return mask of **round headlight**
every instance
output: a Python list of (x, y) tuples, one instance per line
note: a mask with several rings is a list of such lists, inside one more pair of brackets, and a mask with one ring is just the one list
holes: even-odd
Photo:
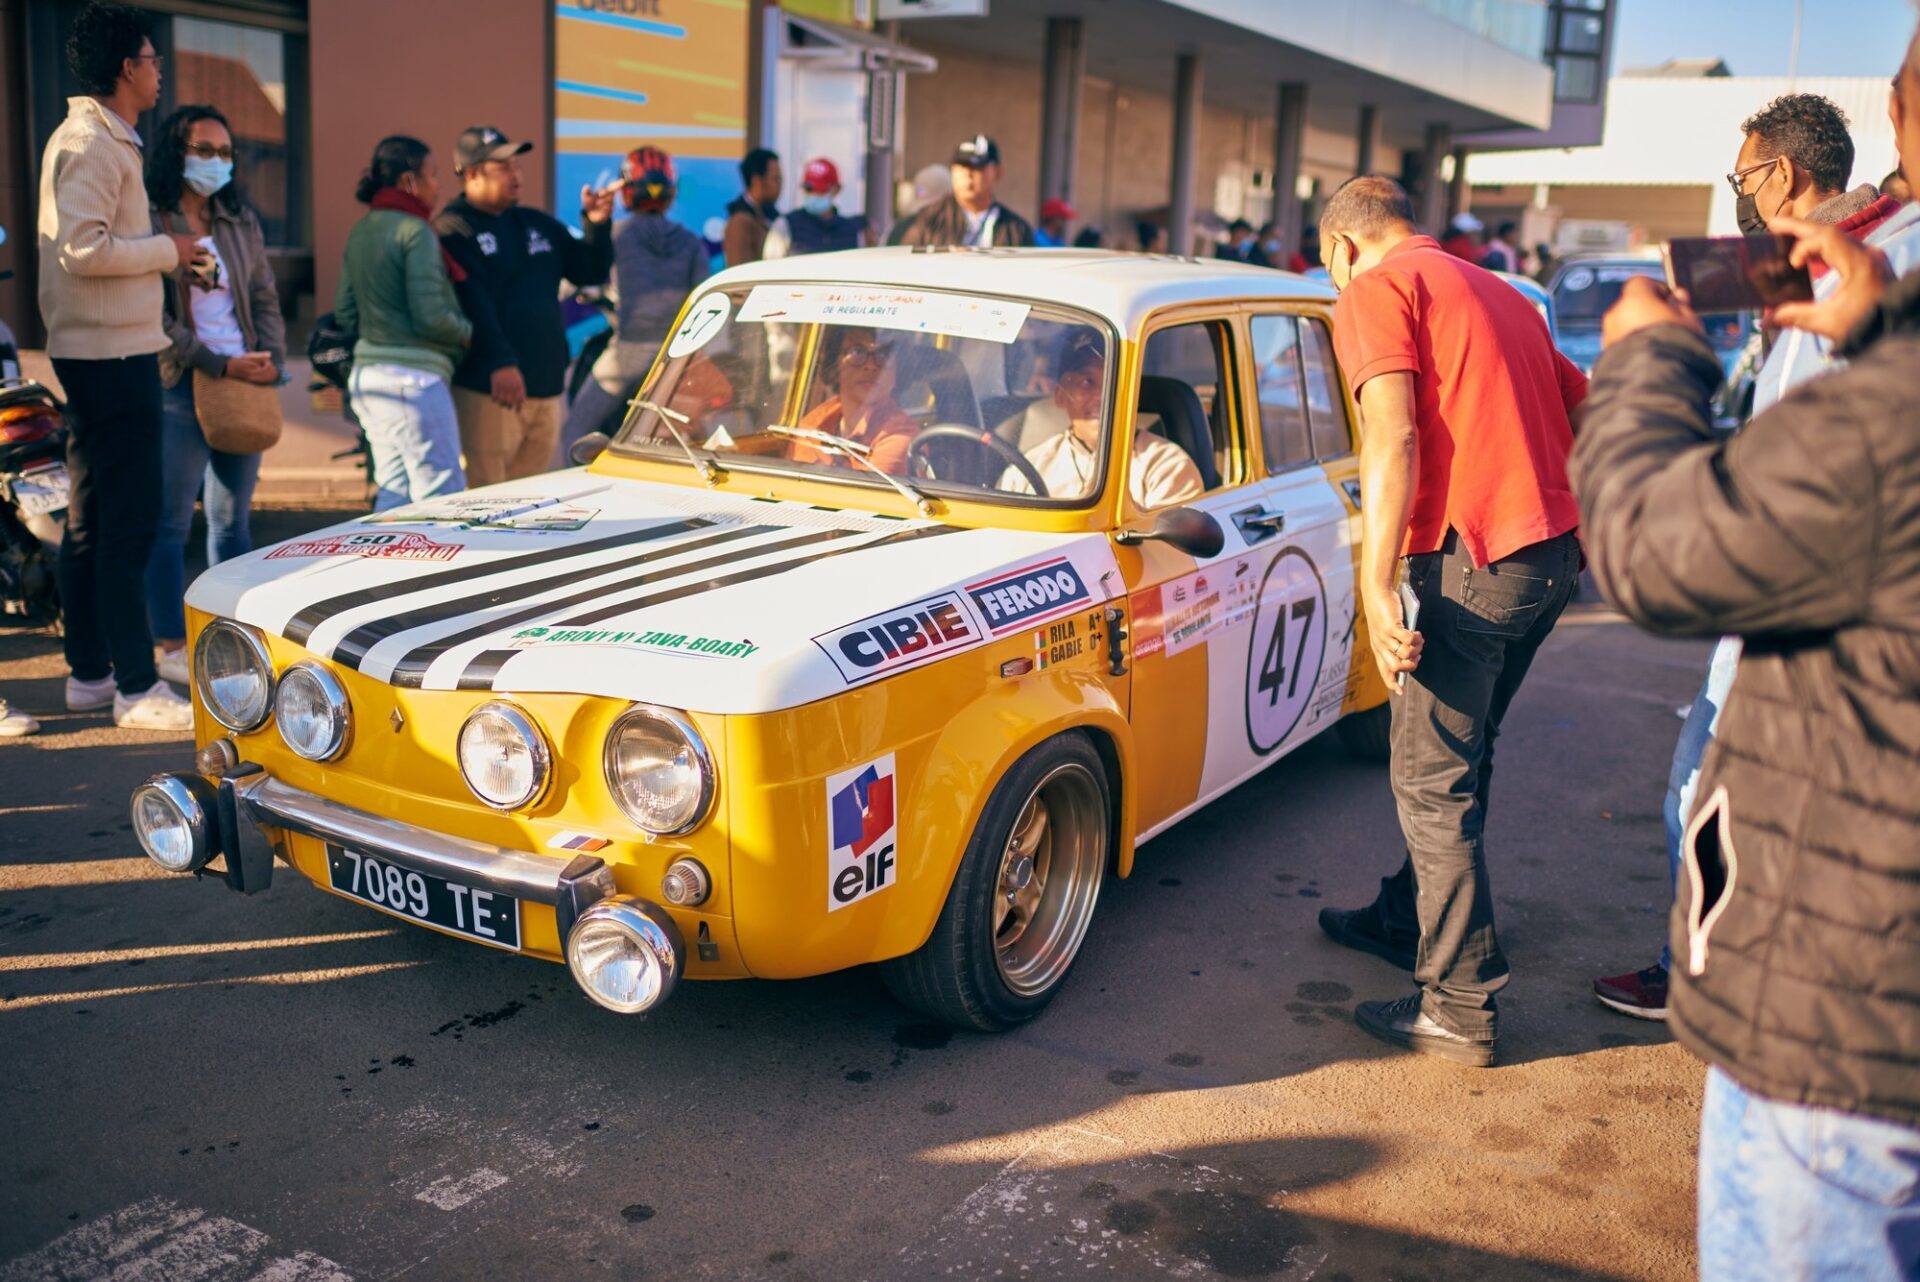
[(457, 758), (464, 778), (477, 797), (490, 806), (505, 810), (527, 806), (539, 798), (549, 779), (551, 755), (543, 735), (524, 712), (509, 703), (491, 702), (475, 710), (460, 729)]
[(586, 909), (566, 941), (565, 951), (570, 973), (595, 1003), (619, 1013), (637, 1013), (650, 1009), (668, 996), (684, 969), (684, 940), (668, 914), (645, 901), (623, 895), (597, 901)]
[(131, 802), (131, 816), (136, 837), (147, 855), (168, 872), (188, 873), (206, 864), (213, 857), (210, 838), (211, 818), (202, 795), (211, 791), (203, 781), (190, 782), (172, 774), (153, 777), (134, 792)]
[(215, 620), (200, 633), (194, 652), (195, 685), (210, 715), (225, 728), (240, 733), (252, 732), (264, 724), (272, 710), (274, 686), (272, 664), (263, 640), (254, 630), (228, 620)]
[(282, 739), (297, 755), (312, 761), (328, 761), (339, 755), (347, 745), (350, 722), (349, 702), (342, 686), (332, 673), (312, 662), (301, 662), (288, 669), (280, 679), (274, 702), (275, 716)]
[(716, 776), (705, 744), (695, 726), (682, 714), (663, 708), (639, 704), (621, 715), (610, 730), (603, 760), (609, 789), (625, 814), (640, 828), (659, 837), (686, 834), (706, 819), (713, 798)]

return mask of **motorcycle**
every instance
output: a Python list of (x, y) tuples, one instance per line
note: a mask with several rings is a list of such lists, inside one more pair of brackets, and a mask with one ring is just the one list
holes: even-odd
[(67, 430), (62, 406), (49, 390), (33, 379), (0, 379), (0, 617), (9, 622), (37, 626), (56, 622), (61, 615), (56, 570), (71, 486), (66, 461)]

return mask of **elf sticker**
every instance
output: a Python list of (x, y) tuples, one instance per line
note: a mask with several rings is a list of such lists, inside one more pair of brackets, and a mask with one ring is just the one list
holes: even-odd
[(897, 875), (896, 779), (894, 754), (887, 754), (874, 762), (830, 776), (826, 782), (829, 840), (827, 879), (829, 912), (848, 906), (892, 885)]
[(266, 559), (342, 556), (405, 560), (446, 561), (454, 558), (462, 549), (462, 545), (436, 542), (423, 535), (408, 533), (359, 533), (328, 536), (285, 543), (268, 552)]

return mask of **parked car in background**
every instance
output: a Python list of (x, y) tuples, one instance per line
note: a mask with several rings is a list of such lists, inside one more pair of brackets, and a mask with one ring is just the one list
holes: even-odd
[[(1601, 351), (1601, 322), (1605, 312), (1615, 304), (1626, 281), (1638, 276), (1664, 280), (1664, 266), (1657, 251), (1627, 255), (1619, 254), (1582, 255), (1561, 261), (1548, 286), (1557, 321), (1556, 341), (1560, 350), (1584, 372), (1590, 372)], [(1710, 313), (1701, 317), (1706, 335), (1721, 360), (1724, 372), (1730, 376), (1755, 326), (1752, 313)]]

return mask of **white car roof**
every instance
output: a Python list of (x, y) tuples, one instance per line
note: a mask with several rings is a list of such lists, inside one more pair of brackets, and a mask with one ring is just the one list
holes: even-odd
[(1113, 323), (1123, 335), (1131, 335), (1146, 314), (1167, 306), (1221, 299), (1261, 299), (1332, 302), (1338, 296), (1332, 288), (1299, 275), (1230, 261), (1085, 249), (968, 249), (928, 250), (905, 247), (877, 247), (743, 264), (714, 275), (697, 292), (717, 287), (777, 282), (817, 282), (931, 288), (1067, 305), (1095, 313)]

